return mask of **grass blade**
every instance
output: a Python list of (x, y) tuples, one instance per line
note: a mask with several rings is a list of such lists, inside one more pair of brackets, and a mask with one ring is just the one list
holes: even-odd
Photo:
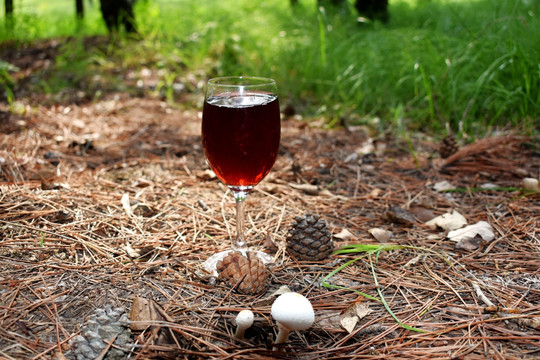
[(369, 256), (370, 265), (374, 282), (375, 285), (380, 298), (380, 301), (388, 312), (396, 322), (397, 324), (406, 329), (409, 330), (417, 332), (421, 332), (423, 333), (427, 331), (420, 329), (408, 325), (401, 322), (393, 312), (388, 304), (385, 299), (380, 288), (375, 271), (375, 269), (371, 256)]
[[(405, 329), (417, 332), (426, 332), (425, 330), (419, 329), (408, 325), (401, 322), (393, 312), (389, 305), (386, 301), (379, 285), (371, 255), (374, 254), (376, 262), (378, 262), (381, 252), (405, 249), (418, 250), (424, 251), (438, 256), (449, 265), (451, 265), (449, 261), (442, 255), (430, 249), (405, 245), (382, 243), (384, 244), (355, 244), (344, 246), (333, 253), (336, 254), (347, 254), (362, 253), (360, 256), (348, 261), (332, 271), (322, 279), (322, 284), (324, 287), (338, 289), (345, 289), (365, 297), (365, 298), (382, 303), (386, 310), (395, 321), (398, 324)], [(327, 281), (348, 266), (366, 257), (366, 255), (369, 259), (374, 284), (376, 287), (379, 298), (377, 298), (354, 289), (343, 286), (331, 284)]]

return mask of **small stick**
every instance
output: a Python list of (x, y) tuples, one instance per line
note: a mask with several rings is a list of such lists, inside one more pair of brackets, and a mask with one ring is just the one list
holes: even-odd
[(110, 341), (105, 341), (105, 342), (107, 345), (101, 352), (96, 359), (97, 360), (103, 360), (108, 352), (112, 346), (113, 343), (115, 342), (118, 335), (116, 333)]
[(487, 307), (496, 307), (486, 296), (482, 291), (479, 286), (476, 282), (473, 282), (472, 285), (479, 299), (482, 300)]

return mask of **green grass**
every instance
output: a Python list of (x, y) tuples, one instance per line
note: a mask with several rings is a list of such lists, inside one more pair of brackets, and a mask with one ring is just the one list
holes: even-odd
[[(529, 134), (538, 134), (540, 118), (540, 2), (532, 0), (390, 0), (391, 22), (359, 24), (353, 9), (318, 9), (314, 0), (302, 0), (297, 8), (291, 9), (289, 1), (215, 0), (149, 0), (140, 2), (137, 8), (137, 19), (143, 40), (122, 42), (123, 46), (94, 49), (87, 53), (82, 46), (70, 45), (54, 72), (59, 78), (63, 70), (72, 74), (73, 83), (58, 82), (58, 86), (43, 86), (44, 91), (57, 91), (63, 86), (81, 86), (88, 71), (110, 73), (113, 67), (131, 68), (146, 67), (162, 69), (162, 86), (166, 88), (175, 80), (190, 72), (201, 79), (221, 75), (248, 74), (274, 77), (279, 82), (282, 100), (291, 104), (307, 118), (324, 116), (330, 125), (342, 120), (351, 124), (368, 124), (381, 130), (422, 130), (442, 137), (449, 128), (460, 135), (481, 136), (499, 127), (512, 127)], [(79, 34), (107, 34), (99, 15), (98, 1), (88, 4), (84, 27), (77, 29), (72, 1), (54, 0), (49, 7), (25, 2), (16, 17), (16, 26), (12, 34), (0, 29), (0, 40), (15, 38), (22, 40)], [(57, 80), (48, 78), (41, 84), (53, 84)], [(116, 77), (109, 76), (112, 88)], [(16, 11), (22, 0), (15, 0)]]
[[(424, 330), (407, 325), (401, 322), (391, 309), (383, 294), (383, 292), (377, 278), (375, 265), (378, 261), (381, 253), (388, 251), (410, 250), (421, 251), (427, 254), (438, 256), (450, 266), (452, 265), (445, 259), (444, 255), (429, 249), (411, 246), (386, 243), (387, 244), (356, 244), (344, 246), (333, 253), (337, 255), (344, 254), (358, 254), (357, 257), (347, 261), (326, 275), (322, 280), (322, 285), (328, 288), (349, 290), (368, 299), (381, 302), (386, 310), (399, 325), (405, 329), (420, 332), (424, 332)], [(379, 298), (370, 295), (344, 286), (331, 284), (329, 280), (347, 267), (356, 262), (365, 259), (367, 256), (373, 279), (373, 283), (376, 289)], [(375, 263), (373, 260), (375, 257)]]
[(84, 26), (80, 27), (75, 20), (75, 0), (13, 0), (14, 6), (14, 17), (16, 25), (12, 32), (7, 32), (4, 26), (5, 18), (4, 0), (0, 3), (0, 40), (11, 39), (26, 40), (30, 40), (63, 36), (82, 35), (90, 35), (97, 32), (106, 30), (100, 20), (99, 5), (99, 0), (85, 1), (86, 18), (84, 22)]

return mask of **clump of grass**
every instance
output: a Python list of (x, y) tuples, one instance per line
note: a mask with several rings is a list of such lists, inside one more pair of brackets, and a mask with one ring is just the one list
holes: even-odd
[(343, 104), (341, 117), (350, 113), (360, 113), (367, 117), (380, 117), (382, 127), (390, 126), (395, 109), (402, 107), (404, 116), (413, 129), (426, 129), (443, 134), (447, 126), (458, 134), (482, 135), (491, 127), (504, 125), (533, 127), (540, 115), (540, 91), (538, 61), (540, 49), (534, 36), (540, 29), (540, 6), (534, 2), (494, 1), (487, 0), (471, 2), (391, 2), (392, 19), (388, 26), (374, 24), (360, 27), (339, 18), (332, 18), (323, 42), (318, 43), (326, 48), (326, 59), (316, 57), (318, 36), (311, 36), (312, 42), (288, 57), (296, 61), (304, 55), (305, 63), (318, 62), (319, 66), (301, 67), (301, 78), (312, 83), (299, 82), (297, 78), (290, 78), (290, 82), (304, 84), (303, 92), (318, 99), (321, 104)]
[(15, 39), (22, 41), (27, 41), (57, 37), (90, 35), (105, 32), (105, 27), (100, 18), (99, 5), (99, 1), (84, 1), (85, 7), (85, 17), (82, 25), (76, 21), (74, 1), (70, 0), (41, 1), (37, 0), (13, 0), (14, 9), (13, 18), (14, 22), (11, 30), (4, 24), (5, 18), (4, 0), (0, 5), (0, 42), (4, 40)]
[(9, 72), (19, 70), (12, 65), (0, 59), (0, 92), (7, 101), (11, 108), (14, 100), (14, 96), (13, 89), (15, 82), (13, 78)]
[[(292, 8), (288, 1), (255, 3), (247, 0), (226, 0), (218, 2), (209, 0), (168, 2), (157, 1), (139, 1), (136, 16), (142, 38), (133, 46), (111, 49), (107, 56), (119, 61), (121, 66), (148, 66), (168, 69), (162, 82), (166, 88), (173, 78), (190, 71), (203, 77), (246, 74), (275, 77), (278, 81), (282, 98), (308, 117), (323, 115), (332, 125), (343, 119), (347, 122), (372, 124), (382, 130), (396, 128), (395, 118), (397, 111), (406, 127), (398, 131), (422, 130), (443, 136), (448, 129), (462, 136), (481, 136), (493, 128), (505, 126), (520, 127), (524, 132), (537, 133), (540, 114), (540, 49), (537, 38), (540, 28), (540, 2), (528, 0), (429, 1), (415, 0), (395, 0), (390, 3), (390, 22), (384, 25), (379, 23), (358, 23), (352, 5), (338, 10), (318, 6), (317, 0), (304, 0)], [(72, 34), (76, 25), (71, 2), (66, 0), (64, 22), (29, 11), (18, 15), (15, 30), (9, 36), (24, 39)], [(96, 4), (88, 9), (82, 34), (106, 34)], [(7, 34), (0, 29), (0, 39), (6, 39)], [(84, 62), (85, 51), (79, 58)]]

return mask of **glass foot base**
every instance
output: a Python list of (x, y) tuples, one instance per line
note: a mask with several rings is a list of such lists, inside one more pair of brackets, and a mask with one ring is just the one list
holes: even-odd
[(241, 252), (245, 257), (247, 252), (250, 252), (256, 255), (264, 264), (268, 264), (273, 263), (273, 257), (268, 254), (261, 251), (245, 250), (234, 250), (229, 250), (223, 251), (215, 254), (208, 258), (202, 265), (202, 270), (207, 274), (206, 276), (218, 278), (218, 273), (216, 267), (217, 267), (217, 263), (225, 257), (230, 253), (234, 251)]

